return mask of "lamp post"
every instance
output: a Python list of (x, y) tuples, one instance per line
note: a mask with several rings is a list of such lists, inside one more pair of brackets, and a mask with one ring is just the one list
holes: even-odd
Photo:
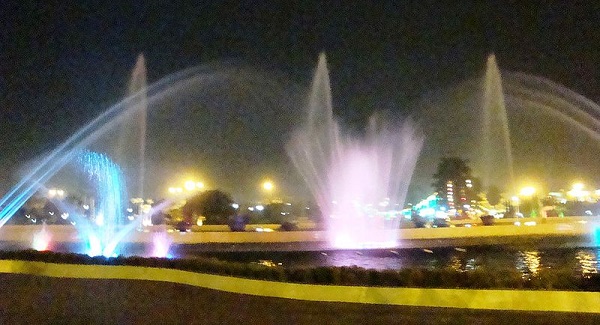
[(513, 196), (511, 199), (511, 201), (515, 208), (515, 214), (521, 213), (520, 212), (519, 208), (520, 202), (520, 200), (518, 196)]
[(526, 200), (523, 205), (524, 205), (524, 209), (531, 210), (529, 211), (528, 212), (530, 217), (535, 215), (533, 215), (539, 207), (538, 201), (536, 195), (535, 197), (536, 190), (533, 186), (528, 186), (521, 189), (520, 194), (522, 197), (526, 198)]
[(530, 197), (534, 195), (536, 191), (537, 190), (533, 187), (529, 186), (521, 189), (520, 194), (521, 196)]
[(272, 199), (272, 194), (274, 190), (275, 186), (273, 182), (269, 180), (267, 180), (263, 182), (261, 186), (264, 191), (265, 191), (267, 200), (268, 202), (269, 204)]

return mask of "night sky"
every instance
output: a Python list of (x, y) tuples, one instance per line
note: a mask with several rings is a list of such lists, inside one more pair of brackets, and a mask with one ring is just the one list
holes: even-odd
[[(212, 68), (240, 66), (275, 78), (287, 88), (279, 92), (288, 100), (301, 98), (308, 86), (320, 51), (327, 52), (334, 102), (334, 111), (348, 128), (358, 131), (375, 110), (384, 110), (425, 123), (419, 104), (434, 93), (483, 76), (487, 54), (495, 53), (502, 70), (518, 71), (546, 77), (600, 103), (600, 4), (544, 1), (541, 5), (525, 4), (520, 1), (493, 2), (387, 1), (320, 2), (300, 1), (263, 2), (255, 1), (210, 1), (120, 2), (112, 7), (95, 1), (84, 1), (76, 5), (63, 1), (3, 1), (0, 5), (0, 130), (0, 194), (14, 183), (18, 171), (29, 161), (53, 148), (83, 125), (126, 96), (128, 82), (138, 54), (143, 53), (146, 59), (149, 85), (184, 68), (209, 64)], [(264, 105), (250, 105), (245, 111), (238, 107), (229, 113), (212, 114), (210, 109), (226, 109), (220, 104), (196, 114), (190, 114), (172, 123), (185, 123), (236, 133), (230, 122), (239, 122), (243, 131), (228, 138), (214, 133), (202, 133), (203, 139), (191, 138), (184, 144), (170, 145), (164, 141), (149, 144), (150, 149), (163, 151), (149, 158), (151, 166), (161, 165), (168, 170), (152, 183), (159, 196), (179, 172), (205, 178), (216, 187), (222, 187), (239, 197), (250, 199), (256, 196), (256, 184), (266, 176), (275, 180), (283, 194), (297, 194), (297, 180), (289, 166), (283, 147), (289, 130), (301, 114), (300, 104), (285, 106), (289, 113), (265, 112)], [(585, 152), (587, 156), (562, 162), (548, 163), (553, 157), (520, 160), (522, 172), (538, 170), (531, 178), (550, 187), (565, 186), (576, 177), (600, 188), (600, 164), (594, 161), (600, 144), (574, 136), (574, 149), (560, 153)], [(437, 155), (433, 159), (424, 158), (410, 196), (414, 199), (429, 191), (431, 180), (426, 178)], [(513, 138), (516, 155), (529, 151), (525, 135)], [(514, 116), (511, 128), (517, 134), (531, 123)], [(148, 130), (163, 134), (179, 128), (172, 124), (162, 126), (154, 124)], [(467, 140), (469, 136), (458, 132), (450, 136)], [(442, 154), (460, 154), (456, 149), (443, 150)], [(244, 165), (252, 165), (241, 171), (226, 171)], [(233, 144), (240, 139), (244, 139), (243, 150)], [(192, 150), (210, 144), (220, 148)], [(204, 116), (212, 116), (213, 120), (196, 121)], [(437, 117), (454, 113), (440, 110)], [(478, 128), (474, 126), (454, 126), (461, 129)], [(276, 130), (261, 126), (277, 124)], [(265, 118), (252, 118), (263, 113)]]

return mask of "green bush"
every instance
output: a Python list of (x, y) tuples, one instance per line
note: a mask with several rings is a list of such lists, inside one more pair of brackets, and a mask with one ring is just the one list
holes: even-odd
[(574, 276), (573, 272), (570, 270), (561, 269), (557, 270), (553, 269), (541, 269), (539, 273), (532, 277), (531, 281), (534, 283), (533, 287), (538, 288), (552, 290), (576, 290), (582, 287), (582, 280)]
[(289, 269), (286, 273), (286, 277), (288, 281), (292, 282), (303, 283), (314, 283), (314, 282), (311, 269), (299, 268), (292, 268), (294, 269)]
[(72, 264), (123, 265), (169, 268), (189, 271), (266, 280), (313, 284), (360, 286), (409, 287), (444, 288), (476, 288), (485, 289), (496, 288), (600, 291), (600, 274), (592, 274), (584, 277), (578, 276), (570, 269), (542, 269), (536, 274), (526, 277), (515, 269), (500, 270), (480, 268), (470, 271), (460, 271), (449, 268), (437, 269), (412, 268), (397, 270), (380, 270), (366, 269), (355, 266), (343, 267), (287, 268), (279, 266), (268, 266), (260, 264), (223, 261), (215, 258), (171, 259), (161, 258), (121, 257), (108, 258), (66, 253), (40, 252), (32, 250), (22, 251), (0, 251), (0, 259), (22, 260)]

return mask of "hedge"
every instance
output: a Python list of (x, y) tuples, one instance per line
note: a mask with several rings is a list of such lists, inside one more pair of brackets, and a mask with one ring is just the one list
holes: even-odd
[(0, 251), (0, 259), (11, 260), (21, 260), (71, 264), (116, 265), (169, 268), (187, 271), (274, 281), (314, 284), (358, 286), (409, 287), (440, 288), (505, 289), (569, 290), (574, 291), (600, 291), (600, 274), (593, 274), (585, 276), (577, 275), (570, 269), (542, 269), (537, 274), (526, 276), (514, 269), (492, 269), (480, 268), (469, 271), (460, 271), (449, 268), (432, 269), (408, 268), (397, 270), (378, 270), (361, 268), (356, 266), (301, 268), (288, 268), (281, 266), (268, 266), (260, 264), (224, 261), (214, 258), (201, 257), (184, 259), (148, 258), (135, 256), (129, 257), (91, 257), (87, 255), (70, 253), (42, 252), (31, 250), (21, 251)]

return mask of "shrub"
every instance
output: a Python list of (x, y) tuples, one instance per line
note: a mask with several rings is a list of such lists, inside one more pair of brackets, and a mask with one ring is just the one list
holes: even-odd
[(66, 253), (40, 252), (32, 250), (0, 252), (0, 259), (10, 259), (75, 264), (122, 265), (171, 268), (190, 271), (277, 281), (286, 281), (299, 283), (362, 286), (469, 288), (477, 288), (486, 289), (493, 288), (573, 290), (600, 291), (600, 274), (594, 274), (583, 277), (577, 277), (571, 269), (542, 269), (537, 274), (525, 279), (519, 271), (512, 269), (500, 270), (479, 268), (472, 271), (458, 271), (450, 268), (438, 269), (429, 269), (415, 268), (396, 270), (377, 270), (360, 268), (356, 266), (346, 267), (286, 268), (279, 266), (269, 266), (258, 264), (223, 261), (215, 258), (171, 259), (159, 258), (123, 257), (108, 258)]
[(575, 290), (579, 288), (578, 282), (580, 282), (573, 274), (572, 270), (558, 269), (560, 270), (552, 269), (541, 269), (539, 273), (532, 277), (531, 281), (534, 283), (534, 287), (543, 289), (566, 290)]
[(281, 223), (280, 230), (283, 231), (296, 231), (298, 230), (298, 226), (294, 223), (288, 221)]
[(228, 223), (229, 226), (231, 231), (237, 232), (241, 232), (245, 231), (245, 226), (249, 223), (250, 217), (247, 215), (237, 215), (230, 217)]
[(296, 268), (294, 269), (289, 269), (287, 273), (286, 272), (288, 281), (292, 282), (305, 283), (314, 283), (311, 270), (303, 268)]

